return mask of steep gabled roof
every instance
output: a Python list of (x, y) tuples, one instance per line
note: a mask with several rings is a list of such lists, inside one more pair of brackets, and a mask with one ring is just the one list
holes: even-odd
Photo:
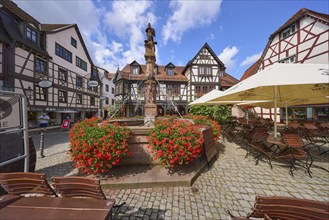
[(223, 87), (230, 87), (238, 83), (240, 81), (229, 74), (228, 73), (224, 73), (224, 74), (220, 81), (220, 86)]
[[(308, 16), (319, 19), (328, 24), (329, 22), (329, 15), (316, 12), (305, 8), (302, 8), (289, 19), (280, 27), (274, 32), (270, 35), (269, 39), (261, 56), (260, 61), (263, 61), (265, 55), (267, 51), (270, 46), (273, 39), (276, 35), (290, 26), (297, 21), (301, 19), (305, 16)], [(256, 70), (260, 68), (261, 62), (259, 62), (257, 67)]]
[(16, 5), (13, 1), (9, 0), (0, 0), (0, 4), (8, 11), (13, 14), (19, 19), (26, 22), (31, 23), (37, 27), (38, 28), (39, 28), (40, 22), (38, 21), (23, 10)]
[(258, 68), (259, 64), (261, 61), (261, 59), (258, 59), (255, 63), (246, 70), (240, 79), (240, 81), (242, 81), (246, 79), (255, 74)]
[(135, 59), (133, 62), (128, 65), (135, 66), (140, 66), (140, 65)]
[(10, 12), (6, 12), (2, 11), (2, 8), (0, 8), (0, 20), (2, 28), (1, 29), (1, 38), (4, 38), (4, 42), (15, 45), (22, 45), (29, 50), (31, 50), (40, 55), (50, 58), (50, 56), (45, 49), (42, 48), (35, 43), (25, 38), (19, 27), (19, 22), (22, 22), (22, 20), (17, 21), (18, 18)]
[(41, 30), (47, 32), (54, 32), (62, 30), (64, 28), (68, 28), (73, 26), (75, 24), (41, 24), (40, 27)]
[[(158, 73), (156, 75), (157, 80), (161, 81), (186, 82), (189, 80), (182, 73), (184, 67), (179, 66), (175, 66), (174, 71), (174, 75), (172, 76), (167, 76), (166, 71), (166, 66), (161, 65), (157, 65), (158, 69)], [(131, 64), (127, 64), (119, 73), (122, 77), (122, 78), (132, 80), (146, 80), (146, 65), (140, 65), (141, 69), (140, 74), (136, 75), (137, 74), (131, 74)], [(118, 73), (117, 73), (115, 77), (114, 81), (117, 79)]]
[(175, 68), (175, 65), (171, 62), (170, 62), (165, 66), (165, 70), (168, 68)]
[(220, 67), (225, 69), (225, 67), (224, 63), (220, 60), (219, 59), (217, 56), (208, 44), (209, 43), (205, 43), (201, 49), (199, 51), (194, 57), (193, 59), (188, 62), (185, 68), (187, 69), (190, 65), (192, 65), (193, 62), (202, 51), (205, 47), (207, 49), (216, 61), (220, 66)]
[(276, 34), (282, 31), (287, 28), (298, 20), (302, 18), (307, 15), (312, 17), (320, 19), (328, 23), (329, 23), (329, 16), (328, 14), (324, 14), (310, 10), (305, 8), (302, 8), (288, 20), (278, 29), (272, 34), (271, 34), (270, 38), (274, 37)]
[(48, 29), (47, 34), (52, 34), (67, 30), (67, 29), (72, 28), (74, 28), (75, 29), (80, 41), (83, 48), (86, 54), (88, 59), (92, 66), (94, 66), (93, 62), (91, 58), (88, 50), (85, 44), (82, 36), (77, 24), (61, 24), (63, 25), (57, 24), (52, 25), (50, 24), (43, 24), (46, 26), (42, 26), (46, 29)]

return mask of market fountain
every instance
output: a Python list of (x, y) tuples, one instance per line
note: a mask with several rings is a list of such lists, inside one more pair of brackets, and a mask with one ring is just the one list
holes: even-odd
[[(156, 89), (157, 80), (154, 72), (154, 68), (156, 60), (155, 51), (155, 45), (158, 44), (154, 41), (155, 31), (149, 23), (145, 31), (147, 39), (144, 41), (146, 66), (146, 77), (144, 83), (145, 94), (144, 117), (143, 125), (130, 126), (128, 125), (137, 124), (141, 121), (130, 119), (125, 119), (115, 120), (115, 121), (123, 124), (127, 124), (132, 131), (132, 135), (130, 139), (128, 148), (132, 155), (128, 157), (123, 158), (118, 168), (113, 166), (113, 174), (114, 178), (110, 178), (108, 183), (111, 188), (116, 187), (120, 188), (125, 187), (131, 187), (129, 186), (124, 186), (123, 181), (127, 181), (131, 178), (136, 178), (135, 176), (140, 174), (134, 173), (132, 176), (118, 179), (115, 175), (122, 175), (119, 167), (126, 167), (125, 169), (129, 171), (138, 169), (140, 167), (146, 166), (149, 172), (155, 169), (152, 180), (157, 179), (157, 175), (162, 172), (168, 172), (163, 168), (159, 168), (160, 161), (152, 159), (152, 153), (148, 146), (147, 134), (150, 129), (153, 128), (154, 123), (157, 116)], [(199, 160), (194, 163), (187, 166), (183, 173), (185, 173), (186, 181), (180, 182), (180, 185), (191, 185), (193, 181), (201, 171), (208, 164), (210, 160), (214, 158), (217, 153), (215, 146), (216, 144), (212, 135), (211, 129), (201, 129), (203, 133), (204, 138), (206, 141), (204, 145), (204, 154), (203, 159)], [(169, 179), (165, 179), (166, 185), (172, 180)], [(149, 186), (159, 185), (154, 183)], [(132, 184), (133, 188), (137, 185)]]

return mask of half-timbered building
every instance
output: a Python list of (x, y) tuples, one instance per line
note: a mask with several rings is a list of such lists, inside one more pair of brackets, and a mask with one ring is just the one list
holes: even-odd
[(50, 115), (52, 124), (60, 124), (64, 118), (70, 117), (72, 121), (87, 117), (98, 114), (99, 106), (100, 91), (98, 87), (88, 87), (88, 80), (91, 78), (100, 82), (97, 69), (94, 66), (82, 38), (77, 25), (55, 24), (42, 24), (17, 6), (14, 2), (6, 0), (1, 0), (0, 17), (0, 89), (13, 91), (25, 94), (27, 98), (30, 119), (36, 119), (41, 112), (46, 112)]
[[(188, 103), (209, 92), (214, 89), (224, 90), (236, 84), (239, 81), (224, 71), (225, 67), (207, 43), (205, 43), (198, 53), (190, 60), (186, 66), (176, 66), (171, 62), (165, 66), (155, 65), (154, 70), (157, 82), (157, 102), (158, 115), (175, 114), (184, 114), (188, 113)], [(118, 70), (114, 78), (115, 88), (115, 93), (117, 105), (121, 107), (120, 112), (122, 116), (126, 116), (143, 115), (145, 101), (144, 82), (147, 78), (145, 73), (146, 69), (146, 65), (141, 65), (135, 61), (130, 64), (126, 65), (122, 70)]]
[[(241, 78), (241, 81), (277, 62), (282, 63), (324, 63), (329, 65), (329, 15), (316, 12), (308, 9), (302, 8), (270, 36), (267, 44), (262, 54), (261, 58), (246, 71)], [(308, 106), (295, 106), (289, 110), (293, 119), (310, 120), (328, 120), (329, 116), (329, 110), (328, 103), (319, 103), (318, 105)], [(261, 109), (257, 111), (261, 116), (270, 117), (274, 111), (271, 110)], [(283, 114), (281, 114), (281, 118), (283, 118)]]
[[(209, 43), (205, 43), (198, 53), (188, 63), (185, 67), (183, 71), (183, 75), (187, 76), (188, 82), (188, 101), (191, 102), (214, 89), (223, 90), (228, 88), (230, 84), (234, 85), (238, 80), (234, 78), (225, 72), (225, 67), (224, 63), (220, 60), (208, 44)], [(223, 83), (221, 86), (221, 81)]]
[[(170, 63), (165, 66), (155, 65), (154, 69), (155, 79), (157, 83), (156, 91), (156, 99), (158, 115), (174, 114), (178, 112), (181, 114), (186, 114), (187, 108), (187, 88), (188, 80), (182, 73), (183, 67)], [(120, 114), (122, 116), (130, 117), (138, 115), (144, 115), (145, 95), (144, 83), (147, 79), (146, 74), (146, 65), (142, 65), (135, 61), (130, 64), (126, 65), (122, 70), (118, 70), (114, 78), (115, 88), (115, 93), (117, 105), (121, 107)]]

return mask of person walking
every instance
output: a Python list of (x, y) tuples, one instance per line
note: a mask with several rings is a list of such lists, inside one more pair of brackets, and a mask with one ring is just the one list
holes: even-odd
[(48, 126), (48, 125), (50, 118), (46, 113), (43, 113), (42, 115), (38, 117), (39, 121), (39, 126), (41, 130), (45, 131), (47, 126)]

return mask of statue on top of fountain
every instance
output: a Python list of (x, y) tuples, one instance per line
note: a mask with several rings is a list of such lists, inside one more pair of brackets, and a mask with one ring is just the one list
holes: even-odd
[(154, 42), (155, 32), (154, 28), (152, 28), (150, 23), (148, 23), (148, 27), (145, 29), (147, 39), (143, 42), (145, 42), (145, 51), (146, 69), (146, 73), (147, 79), (151, 79), (154, 78), (155, 73), (154, 72), (154, 66), (156, 61), (155, 52), (155, 45), (158, 43)]
[(145, 44), (146, 43), (152, 42), (156, 44), (156, 42), (154, 42), (154, 37), (156, 36), (155, 31), (155, 29), (151, 27), (151, 25), (152, 24), (148, 23), (148, 26), (146, 30), (145, 30), (147, 34), (147, 40), (145, 40)]

